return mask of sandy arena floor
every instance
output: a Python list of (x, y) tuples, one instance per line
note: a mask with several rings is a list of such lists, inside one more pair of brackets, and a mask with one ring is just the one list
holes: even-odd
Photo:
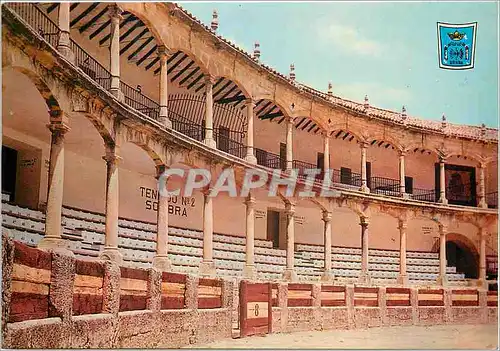
[(497, 325), (474, 325), (450, 326), (432, 326), (428, 327), (422, 326), (373, 328), (362, 330), (346, 330), (303, 332), (299, 332), (291, 334), (275, 334), (264, 336), (256, 336), (239, 339), (231, 339), (204, 345), (197, 345), (196, 348), (215, 348), (219, 349), (234, 348), (259, 349), (270, 348), (300, 348), (305, 349), (324, 348), (333, 349), (337, 348), (346, 349), (371, 348), (388, 349), (498, 349), (498, 334)]

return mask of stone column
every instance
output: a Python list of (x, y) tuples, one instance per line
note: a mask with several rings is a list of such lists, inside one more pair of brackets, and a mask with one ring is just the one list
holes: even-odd
[(200, 275), (207, 276), (215, 276), (216, 272), (215, 265), (213, 259), (213, 210), (212, 197), (207, 195), (211, 192), (207, 190), (208, 191), (204, 191), (203, 224), (203, 260), (200, 265), (199, 269)]
[(489, 207), (488, 206), (486, 201), (485, 186), (485, 171), (486, 165), (483, 163), (481, 163), (479, 169), (479, 196), (478, 207), (485, 208)]
[(59, 5), (58, 20), (59, 34), (57, 50), (66, 58), (73, 62), (74, 60), (74, 54), (71, 49), (70, 44), (70, 2), (61, 2)]
[(106, 186), (106, 195), (105, 244), (104, 250), (101, 253), (101, 259), (114, 261), (120, 265), (122, 261), (122, 255), (119, 251), (118, 246), (118, 226), (119, 204), (119, 193), (118, 170), (118, 165), (120, 158), (117, 154), (116, 146), (106, 145), (106, 155), (102, 157), (106, 162), (107, 171)]
[[(162, 271), (172, 271), (171, 263), (168, 257), (168, 196), (162, 196), (163, 192), (161, 188), (162, 185), (160, 179), (161, 176), (165, 170), (165, 166), (163, 165), (157, 167), (158, 181), (159, 186), (158, 189), (158, 200), (157, 223), (157, 248), (156, 254), (153, 260), (153, 266)], [(168, 184), (164, 184), (165, 189)]]
[(121, 13), (121, 9), (116, 5), (109, 5), (109, 15), (111, 24), (110, 29), (110, 69), (111, 79), (110, 92), (114, 95), (119, 99), (123, 98), (122, 97), (120, 86), (120, 26), (120, 22), (122, 18)]
[(407, 221), (404, 219), (399, 219), (399, 224), (398, 228), (400, 232), (400, 270), (398, 279), (398, 283), (402, 285), (408, 285), (409, 281), (407, 273), (407, 260), (406, 249), (407, 239), (406, 235), (407, 229)]
[(400, 151), (399, 156), (399, 169), (400, 189), (400, 193), (401, 197), (405, 197), (406, 193), (405, 184), (405, 153), (402, 151)]
[(443, 224), (439, 224), (440, 244), (440, 251), (439, 258), (440, 262), (439, 271), (439, 275), (437, 280), (437, 284), (444, 286), (445, 286), (447, 282), (446, 271), (447, 262), (446, 257), (446, 241), (447, 227)]
[(158, 55), (160, 63), (160, 72), (159, 89), (160, 107), (159, 118), (159, 122), (167, 128), (172, 128), (172, 123), (169, 119), (168, 114), (168, 89), (167, 64), (168, 54), (167, 50), (165, 46), (160, 46), (158, 49)]
[(329, 139), (328, 132), (325, 131), (324, 135), (323, 152), (324, 156), (323, 165), (323, 172), (326, 172), (329, 168), (330, 170), (330, 162), (329, 143)]
[(69, 127), (64, 120), (65, 118), (62, 111), (51, 111), (51, 117), (59, 118), (59, 122), (51, 122), (47, 126), (51, 132), (51, 142), (47, 199), (45, 229), (45, 237), (39, 242), (38, 247), (43, 249), (58, 248), (65, 248), (65, 243), (61, 236), (61, 226), (64, 180), (64, 171), (65, 163), (64, 156), (65, 152), (64, 143), (64, 135), (69, 131)]
[(295, 206), (290, 203), (286, 203), (286, 207), (285, 211), (287, 216), (287, 240), (286, 263), (286, 267), (285, 271), (283, 275), (283, 279), (289, 281), (297, 281), (297, 275), (294, 269), (294, 225), (295, 221), (294, 220)]
[(208, 76), (205, 81), (206, 87), (206, 98), (205, 121), (205, 137), (203, 141), (204, 144), (212, 148), (216, 148), (216, 143), (213, 137), (213, 91), (214, 77)]
[(290, 171), (293, 167), (293, 120), (291, 117), (287, 117), (286, 120), (286, 169)]
[(367, 176), (366, 161), (367, 143), (363, 142), (361, 142), (361, 186), (360, 191), (368, 193), (370, 190), (367, 185)]
[(486, 254), (486, 243), (487, 233), (486, 229), (481, 227), (480, 229), (479, 227), (480, 245), (479, 270), (479, 282), (478, 282), (480, 287), (487, 288), (486, 279), (486, 271), (487, 267)]
[(254, 107), (255, 105), (253, 99), (246, 99), (247, 115), (247, 121), (248, 125), (247, 130), (247, 152), (245, 158), (246, 161), (254, 164), (258, 163), (254, 153)]
[(255, 226), (254, 228), (255, 220), (255, 211), (254, 207), (255, 203), (255, 198), (250, 192), (245, 202), (246, 208), (246, 262), (243, 273), (243, 276), (248, 279), (253, 280), (257, 278), (257, 272), (255, 267), (254, 256), (254, 236)]
[(445, 171), (445, 159), (444, 157), (440, 157), (440, 164), (439, 162), (440, 170), (440, 193), (439, 202), (443, 204), (447, 204), (448, 202), (446, 198), (446, 190)]
[(360, 217), (361, 234), (362, 238), (361, 243), (362, 252), (361, 273), (359, 279), (359, 283), (364, 284), (370, 284), (369, 266), (368, 233), (368, 229), (369, 221), (368, 217)]
[(331, 223), (332, 213), (327, 211), (323, 211), (324, 231), (324, 271), (321, 278), (322, 281), (329, 282), (333, 281), (334, 277), (332, 270), (332, 230)]

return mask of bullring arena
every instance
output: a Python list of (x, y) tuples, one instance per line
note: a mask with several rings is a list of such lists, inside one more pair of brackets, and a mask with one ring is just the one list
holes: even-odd
[[(329, 331), (414, 327), (474, 324), (474, 328), (497, 328), (498, 218), (498, 129), (471, 126), (417, 119), (403, 110), (395, 112), (371, 106), (368, 96), (360, 103), (337, 97), (329, 86), (325, 93), (297, 82), (293, 65), (286, 76), (261, 63), (259, 45), (249, 54), (217, 34), (217, 15), (208, 27), (176, 4), (170, 3), (7, 3), (2, 5), (2, 326), (3, 348), (128, 348), (196, 346), (257, 334)], [(292, 195), (279, 186), (276, 196), (268, 196), (269, 182), (240, 198), (221, 193), (212, 198), (212, 182), (188, 196), (162, 196), (157, 184), (168, 169), (206, 169), (214, 178), (231, 168), (240, 187), (248, 169), (271, 175), (277, 169), (284, 179), (298, 169), (298, 183)], [(307, 169), (322, 170), (312, 185), (314, 191), (327, 173), (332, 196), (303, 198), (296, 193), (308, 187)], [(184, 188), (184, 178), (172, 176), (167, 179), (168, 189)]]

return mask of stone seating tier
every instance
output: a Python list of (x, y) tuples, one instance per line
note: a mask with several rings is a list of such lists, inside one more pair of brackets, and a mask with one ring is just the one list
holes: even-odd
[[(63, 236), (67, 241), (67, 246), (79, 258), (97, 258), (104, 245), (104, 215), (68, 208), (63, 209)], [(156, 225), (151, 223), (119, 219), (119, 246), (124, 258), (125, 264), (137, 267), (150, 267), (156, 250)], [(196, 273), (202, 258), (202, 231), (171, 227), (169, 231), (169, 255), (175, 270), (188, 273)], [(44, 215), (40, 212), (3, 202), (3, 225), (12, 229), (14, 238), (35, 247), (43, 237), (44, 225)], [(218, 273), (223, 276), (240, 276), (244, 266), (245, 256), (245, 238), (219, 234), (214, 234), (214, 260)], [(261, 279), (276, 280), (281, 279), (285, 265), (286, 250), (272, 249), (272, 242), (261, 240), (255, 250), (255, 263)], [(297, 244), (296, 263), (297, 273), (301, 281), (317, 281), (322, 272), (323, 262), (322, 246)], [(355, 279), (359, 276), (361, 257), (361, 249), (352, 248), (333, 247), (332, 267), (334, 275), (340, 279)], [(399, 252), (373, 249), (370, 252), (370, 273), (373, 279), (394, 280), (397, 276), (399, 268), (398, 259)], [(419, 258), (408, 258), (409, 281), (422, 282), (436, 281), (437, 276), (439, 260), (428, 253), (417, 253)], [(455, 267), (447, 267), (448, 279), (460, 285), (463, 275), (456, 273)]]

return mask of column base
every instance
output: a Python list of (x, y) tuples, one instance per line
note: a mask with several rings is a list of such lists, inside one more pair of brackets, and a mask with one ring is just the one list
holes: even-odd
[(444, 276), (439, 275), (436, 281), (437, 285), (444, 286), (446, 286), (448, 282), (447, 279), (446, 275)]
[(488, 208), (488, 204), (484, 201), (481, 201), (478, 205), (479, 208)]
[(64, 57), (68, 60), (73, 63), (75, 62), (75, 55), (69, 46), (64, 45), (60, 45), (57, 47), (57, 51)]
[(366, 193), (370, 193), (370, 189), (366, 186), (361, 186), (359, 190), (362, 192)]
[(253, 265), (245, 265), (243, 269), (243, 276), (245, 279), (252, 280), (257, 280), (257, 270), (255, 266)]
[(120, 102), (124, 102), (125, 98), (125, 97), (123, 93), (119, 88), (115, 88), (111, 87), (109, 91), (110, 91), (110, 93), (116, 97)]
[(401, 285), (405, 286), (409, 285), (409, 280), (408, 275), (402, 275), (400, 274), (397, 279), (397, 283)]
[(70, 256), (74, 256), (73, 252), (67, 248), (64, 239), (55, 237), (45, 237), (38, 243), (37, 248), (38, 248), (42, 250), (47, 250), (59, 252), (65, 255)]
[(170, 272), (172, 269), (172, 267), (170, 259), (169, 260), (168, 256), (158, 256), (158, 255), (153, 258), (153, 263), (152, 261), (153, 267), (154, 267), (162, 271), (163, 272)]
[(166, 116), (161, 116), (159, 117), (159, 121), (165, 128), (169, 129), (172, 129), (172, 123), (170, 119)]
[(294, 282), (298, 280), (298, 278), (297, 274), (294, 269), (290, 269), (286, 268), (283, 274), (283, 280), (291, 282)]
[(211, 148), (216, 148), (216, 142), (213, 138), (207, 139), (206, 137), (203, 141), (204, 144)]
[(246, 161), (253, 164), (257, 164), (257, 160), (254, 154), (247, 154), (245, 157), (245, 161)]
[(202, 276), (207, 276), (212, 277), (216, 276), (216, 270), (215, 265), (213, 261), (203, 261), (200, 263), (199, 270), (199, 275)]
[(321, 277), (320, 281), (323, 282), (333, 282), (334, 280), (334, 274), (330, 271), (324, 271)]
[(477, 287), (481, 289), (488, 290), (488, 284), (486, 280), (484, 279), (478, 279), (476, 283)]
[(367, 273), (363, 274), (361, 274), (358, 279), (358, 283), (361, 284), (366, 285), (370, 285), (371, 283), (371, 278), (369, 274)]
[(440, 198), (438, 202), (444, 205), (447, 205), (448, 204), (448, 200), (446, 199), (444, 199)]
[(112, 261), (118, 264), (119, 265), (121, 265), (123, 261), (123, 256), (117, 247), (105, 247), (103, 251), (100, 253), (99, 257), (101, 260), (105, 260)]
[(405, 193), (400, 194), (402, 195), (402, 199), (406, 199), (404, 200), (410, 199), (410, 194), (409, 194), (405, 192)]

